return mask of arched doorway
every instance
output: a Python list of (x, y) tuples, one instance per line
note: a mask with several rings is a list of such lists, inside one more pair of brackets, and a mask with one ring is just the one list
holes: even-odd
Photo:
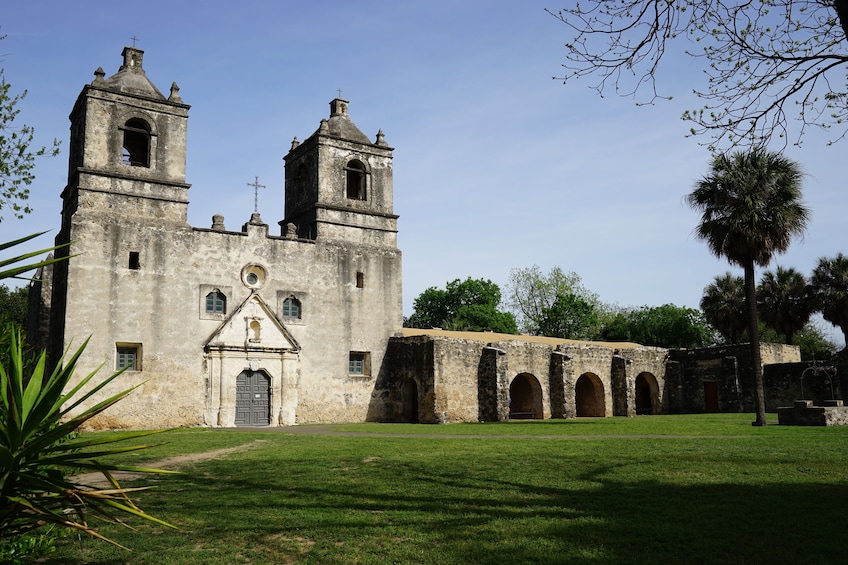
[(265, 426), (270, 425), (270, 379), (264, 372), (245, 370), (238, 375), (236, 383), (236, 409), (235, 426)]
[(418, 404), (418, 387), (416, 381), (411, 378), (405, 378), (402, 384), (403, 421), (410, 423), (419, 423)]
[(658, 392), (658, 385), (655, 377), (649, 373), (645, 372), (639, 374), (635, 380), (635, 407), (637, 415), (651, 415), (659, 413)]
[(603, 384), (597, 376), (591, 373), (585, 373), (579, 377), (575, 385), (576, 407), (576, 413), (577, 417), (605, 417), (604, 389)]
[(510, 385), (510, 411), (509, 415), (510, 419), (542, 419), (544, 416), (542, 405), (542, 393), (541, 386), (535, 376), (528, 373), (522, 373), (515, 377)]

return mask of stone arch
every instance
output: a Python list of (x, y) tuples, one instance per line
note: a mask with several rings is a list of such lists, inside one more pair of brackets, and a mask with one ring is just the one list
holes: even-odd
[(402, 418), (404, 422), (413, 423), (419, 423), (418, 391), (418, 383), (412, 378), (405, 378), (402, 383)]
[(575, 384), (576, 408), (576, 417), (605, 417), (605, 402), (604, 385), (598, 376), (592, 373), (587, 372), (580, 376)]
[(361, 160), (353, 158), (345, 165), (346, 195), (348, 199), (365, 201), (367, 198), (367, 166)]
[(542, 391), (541, 386), (538, 380), (534, 375), (527, 373), (521, 373), (514, 378), (510, 385), (510, 411), (509, 415), (510, 419), (541, 419), (544, 417), (542, 401)]
[(646, 372), (642, 372), (635, 378), (635, 409), (637, 415), (652, 415), (659, 414), (659, 387), (656, 379), (653, 374)]
[(150, 164), (152, 129), (150, 124), (147, 120), (140, 118), (131, 118), (123, 125), (122, 146), (122, 162), (126, 165), (149, 168)]

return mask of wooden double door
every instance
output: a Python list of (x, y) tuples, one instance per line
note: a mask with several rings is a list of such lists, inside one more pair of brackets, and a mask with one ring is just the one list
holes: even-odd
[(270, 425), (270, 378), (263, 372), (246, 370), (238, 375), (236, 386), (236, 413), (235, 422), (236, 426), (265, 426)]

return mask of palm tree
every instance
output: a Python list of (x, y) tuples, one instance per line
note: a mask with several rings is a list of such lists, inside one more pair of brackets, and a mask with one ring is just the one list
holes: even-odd
[(763, 274), (757, 292), (759, 313), (766, 325), (770, 327), (785, 338), (787, 344), (793, 344), (794, 336), (803, 329), (810, 319), (813, 309), (808, 285), (805, 276), (793, 268), (785, 268), (778, 266), (775, 272), (768, 271)]
[(766, 267), (774, 254), (786, 250), (794, 236), (801, 234), (805, 231), (810, 212), (801, 202), (801, 172), (798, 164), (778, 153), (761, 148), (725, 155), (717, 155), (711, 163), (709, 174), (695, 184), (695, 190), (685, 198), (690, 205), (701, 213), (701, 220), (695, 231), (697, 237), (705, 241), (713, 254), (743, 267), (749, 337), (755, 381), (756, 426), (765, 426), (765, 405), (756, 298), (755, 265)]
[(816, 309), (821, 312), (824, 319), (841, 328), (848, 349), (848, 258), (840, 252), (835, 258), (829, 259), (824, 257), (820, 258), (812, 274), (810, 286)]
[(700, 302), (700, 307), (707, 322), (717, 330), (726, 343), (735, 344), (740, 342), (745, 332), (747, 325), (745, 305), (744, 279), (729, 272), (722, 276), (716, 276), (714, 282), (705, 287), (703, 296)]

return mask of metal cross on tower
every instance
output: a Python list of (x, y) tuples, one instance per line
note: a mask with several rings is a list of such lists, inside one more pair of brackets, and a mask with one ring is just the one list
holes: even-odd
[(136, 43), (138, 39), (136, 36), (132, 36), (131, 38), (133, 42), (132, 47), (134, 48), (136, 47)]
[(247, 186), (254, 187), (254, 213), (258, 213), (258, 194), (259, 188), (266, 188), (266, 186), (258, 183), (258, 176), (255, 176), (255, 180), (254, 183), (247, 183)]

